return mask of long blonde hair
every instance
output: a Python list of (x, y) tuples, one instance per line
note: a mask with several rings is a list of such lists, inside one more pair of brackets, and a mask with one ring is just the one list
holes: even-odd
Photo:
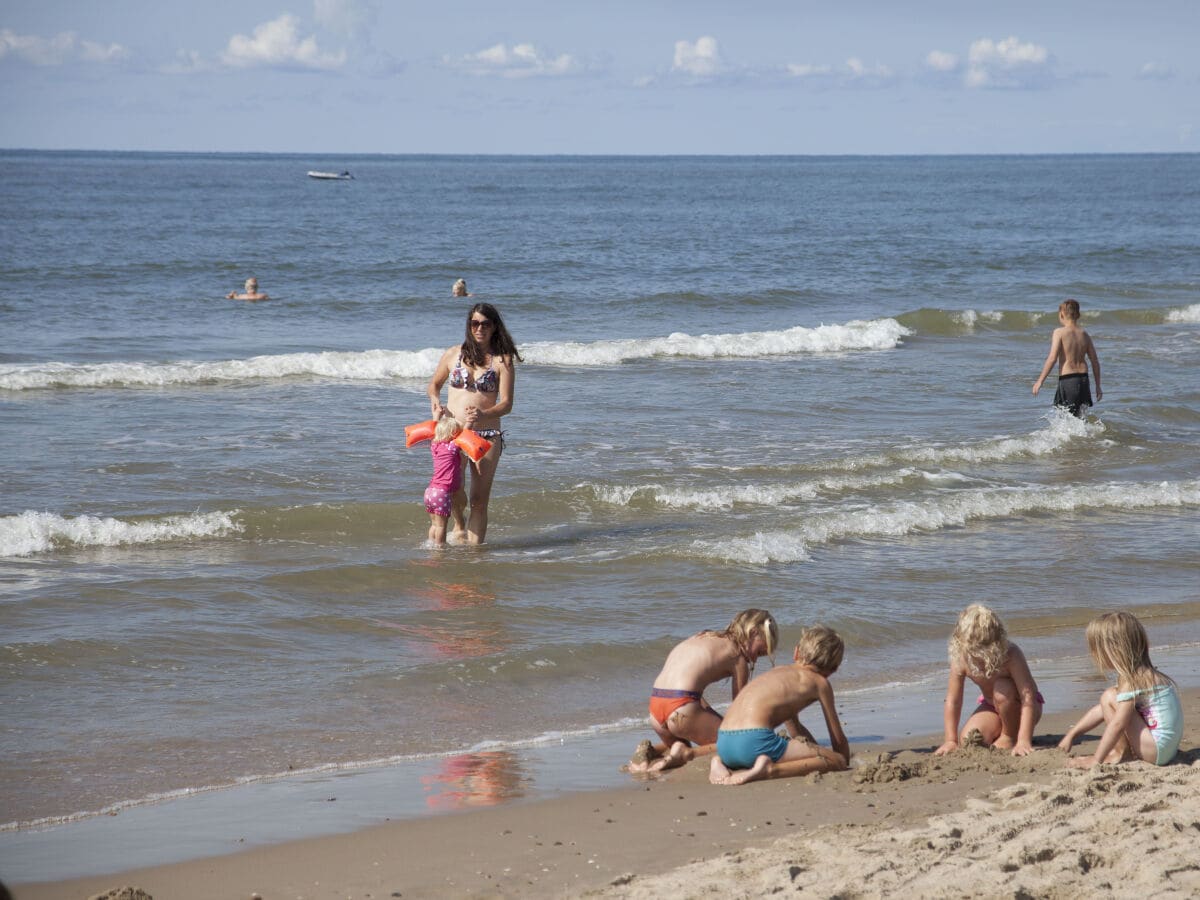
[(960, 614), (955, 628), (948, 642), (949, 663), (961, 665), (973, 677), (991, 678), (1003, 668), (1010, 647), (1005, 626), (991, 609), (980, 604), (972, 604), (965, 608)]
[(1147, 636), (1143, 627), (1136, 617), (1124, 610), (1102, 614), (1090, 621), (1086, 629), (1086, 636), (1090, 654), (1098, 667), (1106, 671), (1115, 671), (1118, 677), (1118, 686), (1130, 690), (1145, 690), (1170, 679), (1153, 666), (1150, 656)]
[(761, 634), (767, 649), (766, 655), (774, 662), (774, 654), (778, 643), (779, 629), (774, 617), (767, 611), (755, 608), (749, 608), (736, 614), (726, 629), (718, 634), (732, 639), (745, 659), (752, 667), (754, 662), (750, 656), (750, 648), (756, 635)]

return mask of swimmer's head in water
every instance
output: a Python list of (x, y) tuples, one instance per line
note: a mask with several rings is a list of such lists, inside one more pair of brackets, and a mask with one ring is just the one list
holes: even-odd
[(252, 277), (246, 280), (244, 286), (246, 293), (257, 293), (258, 289), (258, 283), (256, 278)]
[(771, 614), (765, 610), (750, 608), (737, 613), (724, 633), (733, 639), (743, 654), (753, 663), (757, 657), (752, 651), (756, 638), (761, 638), (763, 651), (760, 655), (767, 655), (774, 663), (774, 654), (778, 644), (779, 632), (778, 626)]
[(460, 278), (454, 282), (452, 290), (453, 296), (468, 296), (467, 285), (465, 279)]

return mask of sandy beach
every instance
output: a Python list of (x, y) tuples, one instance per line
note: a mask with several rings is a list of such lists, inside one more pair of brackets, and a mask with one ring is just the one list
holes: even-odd
[[(1037, 753), (1023, 758), (972, 748), (941, 758), (932, 757), (933, 735), (900, 746), (857, 748), (851, 771), (728, 788), (709, 785), (705, 760), (628, 787), (382, 825), (351, 834), (303, 840), (223, 856), (102, 876), (10, 887), (15, 900), (88, 898), (129, 886), (159, 900), (206, 900), (210, 898), (553, 897), (759, 896), (787, 891), (816, 896), (986, 896), (990, 897), (1195, 896), (1200, 889), (1200, 868), (1194, 851), (1200, 831), (1200, 748), (1190, 730), (1174, 763), (1160, 769), (1139, 763), (1068, 771), (1055, 744), (1080, 711), (1047, 714), (1036, 738)], [(1186, 720), (1200, 720), (1200, 689), (1183, 691)], [(1083, 754), (1099, 735), (1086, 737), (1073, 752)]]

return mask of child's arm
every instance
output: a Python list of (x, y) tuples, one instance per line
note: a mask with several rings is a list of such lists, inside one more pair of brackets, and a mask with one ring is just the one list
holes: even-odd
[(1084, 714), (1076, 724), (1070, 728), (1059, 743), (1058, 748), (1068, 753), (1074, 742), (1078, 737), (1091, 731), (1104, 722), (1102, 705), (1097, 704)]
[(824, 678), (819, 686), (818, 693), (828, 732), (832, 749), (841, 755), (842, 759), (848, 764), (850, 760), (850, 750), (848, 740), (842, 729), (835, 706), (834, 695), (832, 687)]
[(950, 673), (946, 697), (944, 703), (944, 743), (935, 750), (935, 755), (944, 755), (953, 751), (958, 748), (958, 726), (962, 708), (964, 681), (964, 674), (952, 665)]
[(738, 695), (748, 682), (750, 678), (750, 671), (749, 666), (744, 657), (739, 654), (734, 663), (732, 679), (731, 699), (736, 699)]
[(1054, 365), (1061, 353), (1061, 337), (1060, 330), (1056, 329), (1052, 336), (1050, 350), (1043, 367), (1039, 376), (1032, 386), (1032, 393), (1036, 396), (1045, 380), (1048, 376)]
[(1091, 365), (1093, 378), (1095, 383), (1096, 393), (1096, 400), (1099, 401), (1102, 397), (1100, 365), (1097, 353), (1093, 342), (1089, 335), (1087, 339), (1086, 352)]
[(1017, 739), (1011, 755), (1023, 756), (1033, 752), (1032, 739), (1035, 722), (1037, 688), (1023, 653), (1016, 645), (1010, 645), (1010, 650), (1008, 671), (1020, 696), (1021, 708)]
[(1081, 768), (1087, 768), (1103, 762), (1116, 747), (1118, 742), (1126, 732), (1131, 721), (1136, 712), (1136, 707), (1134, 699), (1122, 701), (1117, 701), (1113, 717), (1109, 720), (1095, 752), (1091, 757), (1078, 757), (1067, 761), (1070, 766)]
[(790, 737), (803, 739), (812, 743), (817, 743), (816, 739), (812, 734), (799, 720), (797, 715), (793, 715), (783, 723)]

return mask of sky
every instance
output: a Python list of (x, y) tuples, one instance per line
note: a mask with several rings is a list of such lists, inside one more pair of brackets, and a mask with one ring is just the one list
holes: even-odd
[(5, 0), (0, 0), (0, 148), (309, 153), (622, 154), (871, 154), (1200, 152), (1200, 0), (548, 0)]

